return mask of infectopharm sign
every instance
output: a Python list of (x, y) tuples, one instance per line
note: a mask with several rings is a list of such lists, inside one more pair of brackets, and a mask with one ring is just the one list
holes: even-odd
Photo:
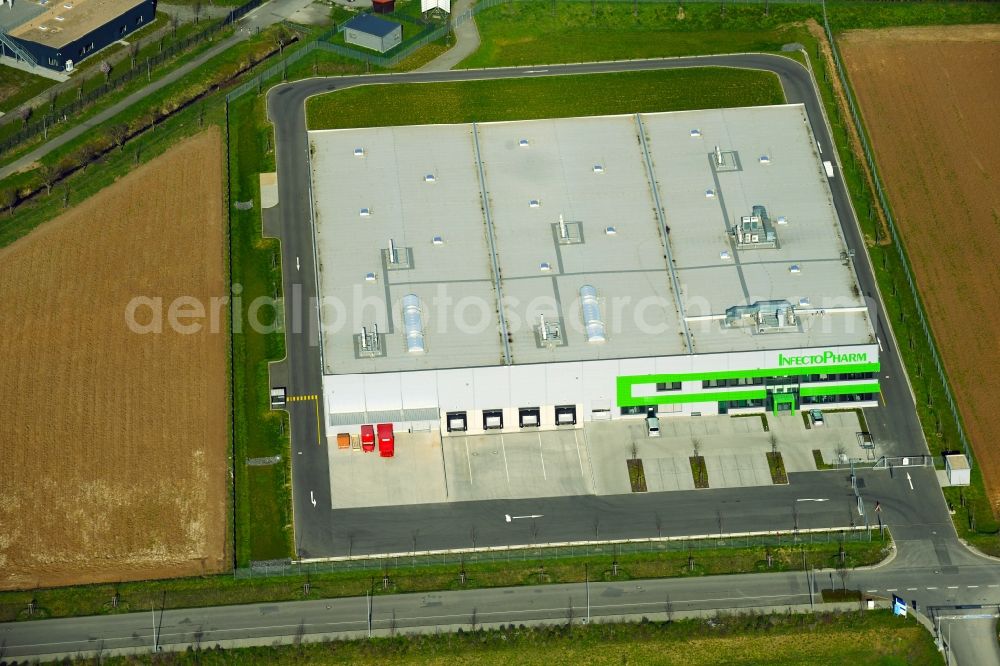
[(838, 353), (828, 350), (823, 353), (793, 356), (778, 353), (779, 367), (796, 366), (837, 365), (842, 364), (865, 363), (868, 361), (867, 352), (842, 353)]

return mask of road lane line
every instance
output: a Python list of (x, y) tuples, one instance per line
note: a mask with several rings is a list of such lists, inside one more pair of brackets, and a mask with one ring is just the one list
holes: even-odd
[(909, 591), (914, 591), (918, 589), (919, 588), (913, 587), (906, 588), (908, 592)]
[(508, 491), (510, 488), (510, 484), (509, 471), (504, 442), (502, 433), (500, 436), (501, 445), (505, 467), (505, 471), (508, 487)]
[(1000, 585), (996, 584), (989, 584), (988, 587), (991, 588), (995, 588), (1000, 587)]
[(977, 588), (980, 586), (978, 585), (968, 585), (967, 588), (972, 589)]
[(874, 593), (878, 591), (877, 589), (873, 589), (869, 590), (866, 590), (866, 593)]
[(313, 399), (315, 407), (317, 424), (317, 445), (322, 447), (322, 432), (320, 415), (319, 408), (319, 401), (317, 396), (313, 396)]
[(580, 465), (582, 479), (585, 485), (586, 476), (584, 466), (582, 460), (582, 456), (579, 447), (579, 443), (577, 433), (575, 429), (573, 431), (576, 450), (578, 456), (578, 460)]
[(947, 589), (958, 589), (959, 586), (955, 585), (957, 586), (948, 586)]
[(935, 587), (927, 587), (926, 590), (936, 590), (939, 588)]
[(538, 437), (539, 451), (541, 464), (543, 475), (543, 479), (547, 481), (547, 476), (545, 468), (544, 459), (542, 448), (542, 445), (540, 433), (536, 436)]
[(467, 459), (469, 474), (470, 482), (470, 486), (474, 486), (473, 479), (472, 469), (471, 464), (471, 457), (469, 452), (468, 441), (468, 437), (463, 437), (467, 454)]
[(898, 588), (887, 588), (886, 591), (889, 592), (894, 592), (898, 591)]

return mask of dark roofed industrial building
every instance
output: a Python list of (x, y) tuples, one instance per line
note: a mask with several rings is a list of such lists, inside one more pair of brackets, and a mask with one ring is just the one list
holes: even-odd
[(402, 42), (402, 25), (375, 17), (369, 14), (363, 14), (353, 18), (346, 23), (344, 33), (346, 42), (384, 53), (390, 50)]
[(59, 71), (70, 70), (84, 58), (121, 39), (154, 20), (157, 0), (54, 0), (46, 10), (15, 26), (8, 26), (0, 36), (0, 53), (37, 66)]

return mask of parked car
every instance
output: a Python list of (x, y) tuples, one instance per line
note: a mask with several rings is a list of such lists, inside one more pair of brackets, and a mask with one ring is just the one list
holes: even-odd
[(810, 419), (814, 427), (824, 426), (824, 419), (822, 411), (818, 409), (811, 409), (810, 412)]
[(654, 416), (650, 416), (646, 417), (647, 433), (649, 437), (659, 437), (660, 435), (659, 421), (658, 417)]

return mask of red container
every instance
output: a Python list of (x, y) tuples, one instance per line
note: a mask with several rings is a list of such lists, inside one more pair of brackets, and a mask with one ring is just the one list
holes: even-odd
[(375, 448), (375, 431), (372, 425), (361, 425), (361, 436), (362, 450), (365, 452), (372, 452)]
[(382, 423), (377, 425), (379, 448), (380, 457), (393, 457), (394, 453), (394, 435), (392, 423)]

